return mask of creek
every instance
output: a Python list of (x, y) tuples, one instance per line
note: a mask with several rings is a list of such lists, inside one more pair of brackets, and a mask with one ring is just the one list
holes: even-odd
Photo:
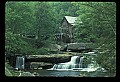
[[(54, 64), (54, 66), (52, 68), (48, 69), (42, 69), (32, 70), (28, 70), (29, 72), (34, 73), (35, 73), (35, 72), (39, 74), (39, 76), (45, 77), (43, 76), (52, 77), (50, 76), (55, 77), (53, 76), (58, 77), (70, 77), (68, 76), (72, 77), (70, 76), (75, 77), (99, 77), (106, 76), (106, 73), (107, 71), (96, 63), (93, 56), (85, 57), (87, 56), (72, 56), (70, 61), (69, 62), (61, 63)], [(87, 57), (87, 61), (86, 59)]]

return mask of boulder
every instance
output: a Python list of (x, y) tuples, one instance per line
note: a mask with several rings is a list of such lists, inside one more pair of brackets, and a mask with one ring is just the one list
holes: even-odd
[(19, 77), (27, 77), (25, 76), (30, 77), (35, 77), (35, 75), (29, 72), (22, 72), (21, 74), (21, 71)]
[(70, 43), (62, 47), (61, 48), (60, 50), (63, 51), (90, 51), (94, 48), (93, 47), (91, 43)]
[(30, 69), (45, 69), (53, 67), (53, 64), (51, 63), (37, 62), (31, 62), (30, 65)]
[(26, 62), (39, 62), (52, 63), (62, 63), (70, 61), (71, 57), (71, 55), (61, 54), (56, 54), (54, 55), (30, 55), (28, 56), (27, 54), (26, 58)]

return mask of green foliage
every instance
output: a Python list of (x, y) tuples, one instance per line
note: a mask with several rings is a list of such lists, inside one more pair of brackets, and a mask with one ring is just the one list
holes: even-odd
[[(6, 31), (5, 32), (5, 49), (6, 53), (13, 53), (34, 54), (48, 54), (49, 50), (48, 46), (52, 43), (53, 44), (55, 43), (54, 38), (54, 33), (59, 32), (58, 28), (59, 29), (61, 22), (62, 18), (66, 15), (75, 16), (79, 18), (76, 22), (76, 26), (73, 27), (74, 42), (91, 42), (96, 43), (95, 47), (96, 46), (101, 49), (100, 52), (105, 52), (102, 54), (103, 53), (99, 54), (96, 58), (96, 61), (103, 67), (107, 69), (108, 71), (116, 73), (116, 3), (112, 2), (16, 2), (12, 1), (10, 2), (6, 2), (5, 7), (5, 27)], [(38, 39), (28, 39), (23, 38), (17, 34), (24, 34), (33, 35), (38, 35)]]
[[(38, 40), (36, 42), (38, 48), (40, 48), (46, 45), (48, 39), (49, 41), (51, 36), (52, 38), (53, 36), (51, 35), (53, 35), (55, 31), (54, 32), (55, 28), (54, 30), (55, 26), (54, 17), (52, 16), (53, 14), (52, 5), (51, 7), (50, 3), (42, 2), (40, 2), (36, 4), (36, 7), (35, 16), (37, 19), (36, 20), (35, 27), (37, 30)], [(54, 39), (50, 40), (53, 41), (53, 40)]]
[[(6, 41), (5, 40), (6, 46), (5, 44), (5, 49), (7, 53), (15, 53), (32, 54), (44, 54), (44, 51), (46, 54), (47, 50), (46, 49), (42, 49), (42, 47), (46, 47), (47, 46), (51, 43), (55, 41), (53, 39), (54, 27), (56, 27), (52, 24), (54, 24), (54, 17), (52, 17), (52, 9), (49, 4), (49, 3), (42, 2), (38, 3), (34, 2), (19, 2), (9, 1), (11, 2), (6, 2), (5, 7), (5, 23), (6, 27), (5, 28), (10, 30), (8, 31), (7, 29), (5, 35)], [(20, 36), (17, 35), (19, 34), (38, 35), (38, 39), (30, 39), (24, 38)], [(38, 46), (35, 45), (37, 44)]]
[(13, 32), (6, 30), (5, 35), (5, 49), (6, 53), (9, 53), (7, 54), (12, 53), (22, 53), (27, 54), (24, 52), (29, 50), (27, 49), (30, 49), (31, 45), (30, 45), (26, 42), (23, 40), (22, 40), (20, 36), (16, 34), (13, 34)]
[(12, 1), (14, 2), (8, 1), (10, 2), (6, 2), (5, 7), (5, 22), (6, 28), (11, 28), (11, 31), (14, 33), (18, 33), (16, 34), (21, 33), (28, 33), (32, 31), (34, 31), (33, 26), (33, 25), (35, 21), (34, 22), (35, 19), (33, 15), (34, 15), (29, 5), (30, 5), (29, 2), (16, 2)]
[[(80, 2), (78, 3), (72, 3), (79, 7), (79, 10), (76, 11), (77, 14), (79, 14), (79, 18), (81, 18), (82, 22), (83, 22), (83, 26), (81, 26), (80, 22), (79, 24), (79, 19), (77, 24), (75, 27), (75, 34), (76, 32), (75, 36), (78, 42), (79, 41), (84, 41), (89, 42), (89, 40), (87, 39), (92, 38), (90, 39), (95, 40), (96, 45), (101, 49), (100, 51), (105, 53), (101, 54), (103, 53), (99, 54), (96, 58), (96, 61), (103, 67), (105, 68), (110, 72), (116, 73), (116, 46), (115, 48), (116, 44), (116, 4), (113, 2)], [(80, 37), (81, 33), (83, 35), (87, 35), (88, 36), (83, 36), (83, 38), (84, 39), (79, 39), (82, 38), (82, 36)]]
[(41, 55), (48, 54), (48, 48), (40, 48), (38, 49), (36, 48), (31, 44), (25, 41), (19, 36), (15, 34), (14, 34), (11, 32), (10, 31), (6, 30), (5, 35), (6, 39), (5, 37), (5, 52), (8, 54), (12, 53), (16, 54), (20, 54), (18, 53), (23, 54), (28, 54), (29, 55), (33, 54), (37, 54)]
[(49, 53), (49, 49), (47, 48), (40, 48), (36, 50), (36, 54), (39, 55), (45, 55)]

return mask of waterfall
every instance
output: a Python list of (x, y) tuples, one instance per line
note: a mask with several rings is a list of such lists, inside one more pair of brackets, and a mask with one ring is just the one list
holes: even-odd
[(22, 56), (23, 57), (18, 56), (16, 59), (16, 69), (24, 69), (25, 58)]
[[(65, 63), (59, 63), (54, 65), (52, 69), (54, 70), (65, 69), (65, 70), (68, 69), (76, 69), (83, 68), (84, 65), (83, 64), (84, 56), (72, 56), (70, 61)], [(87, 65), (86, 66), (87, 68)], [(85, 67), (84, 66), (84, 68), (85, 68)]]
[(83, 66), (83, 62), (84, 56), (80, 58), (79, 67), (80, 68), (84, 67)]

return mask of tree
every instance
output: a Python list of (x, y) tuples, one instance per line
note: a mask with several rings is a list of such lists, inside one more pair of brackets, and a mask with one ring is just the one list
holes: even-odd
[(33, 30), (33, 25), (35, 21), (34, 22), (34, 17), (31, 9), (29, 5), (31, 5), (27, 2), (13, 2), (9, 1), (4, 5), (6, 5), (5, 10), (5, 22), (6, 28), (11, 28), (11, 31), (16, 34), (25, 33), (29, 33), (30, 32), (31, 34), (31, 31), (33, 32), (35, 31), (33, 31), (32, 30)]
[[(110, 72), (116, 73), (116, 3), (112, 2), (82, 2), (78, 3), (73, 3), (77, 6), (79, 6), (79, 10), (75, 13), (79, 14), (79, 16), (83, 22), (84, 26), (82, 28), (80, 24), (79, 23), (77, 27), (76, 25), (77, 32), (76, 30), (76, 36), (79, 36), (80, 33), (84, 34), (86, 33), (88, 35), (87, 38), (92, 37), (94, 37), (96, 41), (96, 46), (97, 46), (102, 49), (99, 51), (105, 52), (102, 54), (101, 52), (101, 54), (97, 56), (96, 60), (99, 64)], [(79, 32), (80, 31), (82, 32)]]
[(54, 41), (52, 40), (54, 39), (50, 40), (52, 36), (53, 37), (55, 25), (53, 25), (54, 23), (54, 17), (52, 16), (53, 14), (52, 10), (51, 5), (48, 5), (51, 3), (42, 2), (38, 2), (40, 3), (36, 4), (36, 10), (35, 14), (36, 20), (35, 26), (37, 27), (35, 27), (37, 30), (38, 40), (36, 42), (36, 46), (39, 48), (44, 46), (48, 43), (50, 43), (47, 41)]
[(9, 1), (11, 2), (6, 2), (5, 9), (5, 52), (8, 54), (12, 53), (14, 54), (18, 53), (27, 54), (38, 54), (45, 53), (41, 51), (45, 51), (46, 49), (37, 50), (34, 45), (35, 45), (34, 42), (36, 39), (35, 40), (31, 39), (24, 38), (20, 35), (26, 34), (24, 35), (35, 35), (35, 34), (37, 31), (37, 29), (35, 29), (35, 21), (36, 23), (35, 17), (34, 15), (36, 11), (35, 10), (35, 5), (38, 3), (30, 2), (19, 2)]

